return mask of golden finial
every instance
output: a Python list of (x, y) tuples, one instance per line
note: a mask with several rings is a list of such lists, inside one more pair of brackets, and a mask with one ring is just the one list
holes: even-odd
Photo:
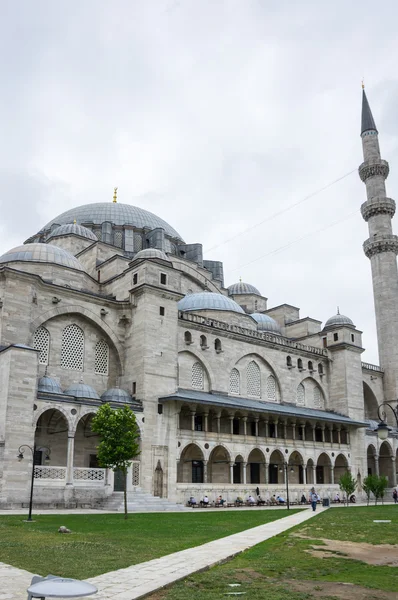
[(76, 219), (74, 219), (73, 224), (74, 224), (78, 223), (76, 221)]
[(114, 188), (113, 203), (117, 203), (117, 193), (118, 187), (116, 187)]
[(364, 78), (362, 78), (362, 82), (361, 86), (362, 84), (362, 89), (366, 88), (365, 87), (364, 80)]

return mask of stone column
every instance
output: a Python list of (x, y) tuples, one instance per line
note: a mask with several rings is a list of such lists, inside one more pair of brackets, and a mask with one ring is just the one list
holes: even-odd
[(287, 437), (287, 424), (286, 419), (283, 423), (284, 438), (286, 441)]
[(337, 429), (337, 434), (339, 448), (341, 445), (341, 429), (339, 426)]
[(230, 468), (230, 483), (232, 484), (234, 483), (233, 476), (233, 472), (234, 462), (230, 462), (229, 464)]
[(68, 431), (67, 457), (66, 480), (66, 486), (73, 486), (73, 479), (74, 457), (74, 441), (75, 431)]
[(264, 469), (264, 477), (265, 485), (268, 485), (269, 483), (269, 472), (268, 465), (267, 463), (263, 463)]
[(306, 485), (307, 484), (306, 477), (306, 465), (302, 465), (303, 469), (303, 485)]
[(234, 416), (229, 415), (230, 425), (230, 434), (233, 435), (233, 426)]
[(275, 432), (275, 439), (278, 438), (278, 420), (276, 420), (278, 419), (274, 420)]
[(334, 484), (335, 483), (334, 478), (334, 468), (333, 464), (330, 468), (330, 472), (331, 484)]
[(265, 437), (268, 438), (269, 436), (269, 423), (268, 419), (265, 419)]
[(246, 484), (247, 482), (247, 475), (246, 471), (247, 467), (247, 463), (245, 462), (242, 463), (243, 477), (243, 484), (247, 485)]
[(220, 421), (221, 417), (221, 413), (217, 413), (216, 415), (217, 427), (217, 433), (220, 434), (221, 426)]
[(321, 428), (322, 432), (322, 442), (325, 443), (325, 428), (324, 424)]
[(295, 440), (296, 438), (296, 424), (294, 421), (292, 424), (292, 439)]
[(255, 436), (258, 437), (258, 431), (259, 417), (255, 417)]
[(396, 487), (397, 483), (396, 468), (396, 460), (395, 456), (393, 456), (391, 457), (392, 461), (392, 486), (395, 487)]
[(330, 435), (330, 442), (332, 446), (333, 444), (333, 425), (329, 425)]
[(209, 461), (205, 460), (203, 462), (203, 475), (204, 483), (207, 483), (208, 481), (208, 462)]
[(300, 424), (300, 425), (302, 432), (302, 441), (305, 441), (306, 437), (305, 436), (305, 424)]
[(350, 444), (350, 432), (347, 428), (346, 433), (347, 444)]
[(312, 425), (313, 443), (314, 442), (316, 442), (316, 430), (315, 425)]
[(191, 430), (194, 431), (195, 431), (195, 421), (196, 411), (191, 411)]
[(243, 416), (242, 418), (243, 424), (243, 431), (245, 437), (247, 434), (247, 418), (248, 418), (247, 416)]
[(317, 481), (316, 474), (316, 465), (314, 464), (312, 468), (313, 468), (313, 485), (316, 485)]
[(208, 432), (208, 414), (210, 413), (206, 412), (204, 414), (204, 431), (207, 432)]
[(374, 457), (375, 465), (376, 475), (380, 476), (379, 475), (379, 457), (377, 456)]

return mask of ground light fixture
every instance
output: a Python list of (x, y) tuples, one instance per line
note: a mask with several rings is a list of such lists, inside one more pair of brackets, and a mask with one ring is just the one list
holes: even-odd
[(32, 457), (32, 462), (31, 485), (30, 489), (29, 512), (27, 522), (33, 522), (32, 515), (33, 493), (34, 481), (35, 467), (35, 463), (34, 459), (36, 451), (42, 451), (46, 452), (45, 456), (44, 461), (47, 465), (50, 461), (50, 457), (51, 451), (47, 446), (40, 447), (32, 446), (26, 444), (22, 444), (18, 449), (18, 453), (17, 458), (20, 463), (24, 458), (24, 454), (26, 450), (30, 450)]

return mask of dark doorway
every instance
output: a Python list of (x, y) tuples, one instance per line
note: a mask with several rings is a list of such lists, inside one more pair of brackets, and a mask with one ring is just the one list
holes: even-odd
[(241, 482), (241, 464), (243, 463), (237, 462), (239, 463), (235, 463), (233, 467), (233, 483), (236, 484), (240, 484)]
[(239, 419), (233, 419), (233, 434), (235, 435), (239, 435), (240, 431), (240, 423)]
[(299, 465), (298, 473), (299, 475), (299, 484), (303, 484), (304, 482), (304, 477), (303, 472), (304, 470), (302, 465)]
[(260, 483), (260, 464), (258, 463), (250, 463), (250, 467), (251, 483)]
[(203, 461), (197, 461), (193, 460), (192, 463), (192, 483), (203, 483), (204, 476), (204, 472)]
[(272, 484), (277, 484), (278, 482), (278, 465), (276, 464), (270, 464), (269, 467), (269, 483)]
[(114, 473), (114, 491), (116, 492), (120, 492), (124, 491), (125, 487), (125, 477), (123, 471), (117, 469)]
[(324, 484), (324, 468), (321, 464), (320, 466), (316, 466), (316, 483), (319, 484)]
[(90, 454), (89, 457), (89, 468), (99, 468), (98, 458), (96, 454)]

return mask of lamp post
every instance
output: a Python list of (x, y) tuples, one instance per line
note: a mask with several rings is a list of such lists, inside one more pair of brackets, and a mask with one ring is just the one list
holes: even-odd
[(32, 447), (28, 445), (24, 444), (19, 447), (18, 451), (19, 453), (17, 457), (20, 462), (24, 459), (24, 453), (27, 449), (31, 451), (32, 457), (32, 466), (31, 483), (30, 492), (29, 509), (29, 513), (27, 521), (30, 522), (33, 520), (32, 517), (33, 490), (34, 482), (34, 475), (35, 467), (34, 460), (35, 452), (39, 450), (46, 450), (45, 463), (48, 464), (50, 457), (51, 452), (49, 448), (45, 446), (37, 448), (35, 445)]
[(286, 494), (287, 510), (290, 510), (289, 488), (289, 470), (293, 473), (294, 471), (293, 466), (290, 466), (288, 462), (284, 460), (283, 465), (283, 469), (282, 466), (279, 470), (279, 472), (285, 472)]
[(380, 440), (384, 440), (388, 438), (389, 432), (391, 429), (387, 424), (386, 420), (387, 420), (386, 408), (388, 407), (392, 412), (395, 418), (396, 423), (398, 428), (398, 403), (395, 408), (388, 402), (386, 401), (378, 406), (378, 414), (380, 421), (379, 425), (375, 431), (376, 431)]

